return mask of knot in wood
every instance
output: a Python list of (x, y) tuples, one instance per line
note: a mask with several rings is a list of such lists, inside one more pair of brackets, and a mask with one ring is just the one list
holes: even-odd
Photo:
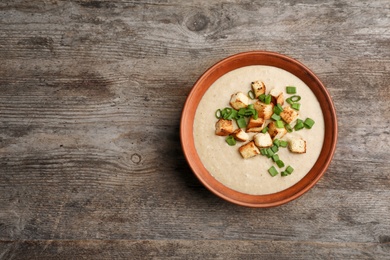
[(191, 31), (199, 31), (204, 30), (207, 26), (209, 22), (209, 18), (203, 14), (201, 13), (197, 13), (188, 19), (186, 24), (187, 28)]
[(132, 162), (136, 164), (139, 164), (140, 163), (142, 158), (141, 155), (140, 155), (136, 153), (134, 153), (133, 155), (132, 153), (131, 160)]

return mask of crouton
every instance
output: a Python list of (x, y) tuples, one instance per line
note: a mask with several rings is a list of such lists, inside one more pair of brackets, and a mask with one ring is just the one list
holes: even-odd
[(256, 119), (253, 118), (253, 115), (249, 120), (247, 126), (246, 132), (259, 132), (263, 129), (265, 124), (265, 120), (263, 118), (259, 117)]
[(254, 94), (255, 98), (258, 98), (260, 95), (265, 94), (266, 88), (265, 84), (261, 81), (255, 81), (251, 83), (252, 90)]
[(277, 128), (276, 125), (274, 121), (273, 121), (268, 124), (268, 131), (272, 139), (281, 139), (287, 132), (287, 131), (284, 127), (282, 128)]
[(267, 104), (264, 103), (260, 101), (256, 101), (254, 104), (254, 109), (256, 109), (258, 113), (258, 116), (264, 119), (264, 120), (269, 119), (270, 119), (273, 113), (273, 109), (274, 105), (273, 103)]
[(237, 92), (231, 96), (230, 104), (234, 109), (238, 110), (241, 108), (245, 108), (247, 107), (249, 103), (249, 99), (245, 94), (241, 92)]
[(279, 91), (274, 88), (275, 89), (272, 89), (269, 93), (270, 96), (271, 94), (271, 102), (275, 105), (279, 104), (283, 105), (284, 103), (284, 99), (283, 92)]
[(258, 148), (256, 146), (253, 141), (251, 141), (246, 144), (242, 145), (239, 149), (239, 151), (242, 157), (245, 159), (253, 157), (259, 154), (260, 154), (260, 152)]
[(298, 112), (290, 107), (285, 107), (281, 113), (280, 112), (280, 117), (287, 123), (289, 124), (294, 121), (298, 118)]
[(306, 141), (301, 138), (292, 138), (294, 139), (290, 139), (288, 145), (289, 150), (294, 153), (300, 153), (298, 154), (306, 153)]
[(257, 147), (262, 148), (271, 147), (273, 144), (272, 138), (268, 132), (264, 133), (259, 133), (254, 136), (254, 141)]
[(234, 131), (233, 124), (232, 120), (219, 119), (216, 124), (215, 127), (215, 134), (221, 136), (226, 136), (230, 134)]
[(243, 142), (248, 140), (249, 139), (249, 135), (242, 129), (240, 128), (236, 130), (231, 134), (236, 140)]
[[(283, 105), (284, 103), (284, 96), (282, 91), (277, 97), (276, 100), (276, 104), (278, 104)], [(271, 99), (272, 101), (272, 98)]]

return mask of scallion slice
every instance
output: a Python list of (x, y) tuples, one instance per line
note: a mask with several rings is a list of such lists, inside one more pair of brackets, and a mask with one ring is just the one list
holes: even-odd
[(269, 159), (271, 157), (275, 154), (271, 148), (267, 148), (267, 155)]
[(277, 120), (275, 123), (276, 127), (279, 128), (283, 128), (284, 126), (284, 124), (282, 120)]
[(275, 113), (273, 115), (272, 113), (271, 119), (276, 120), (274, 121), (280, 120), (281, 117)]
[(290, 174), (295, 170), (290, 166), (289, 166), (284, 170), (289, 174)]
[(284, 162), (281, 160), (277, 160), (276, 163), (280, 169), (281, 168), (284, 167)]
[(236, 144), (236, 141), (234, 137), (233, 136), (229, 136), (226, 138), (226, 143), (227, 141), (228, 145), (233, 146)]
[(277, 139), (276, 138), (273, 142), (273, 144), (277, 146), (278, 148), (280, 145), (281, 140)]
[(248, 97), (253, 100), (255, 97), (255, 96), (252, 90), (251, 90), (249, 91), (248, 92)]
[(295, 96), (291, 96), (289, 99), (293, 102), (295, 102), (293, 103), (297, 102), (301, 100), (301, 97), (298, 95), (293, 95)]
[(268, 127), (264, 127), (261, 131), (262, 133), (266, 133), (268, 131)]
[(265, 100), (266, 95), (265, 94), (262, 94), (257, 98), (262, 102), (266, 101)]
[(276, 154), (275, 153), (272, 157), (272, 159), (275, 163), (276, 162), (280, 160), (278, 155)]
[(260, 153), (263, 155), (267, 155), (267, 150), (268, 149), (264, 148), (260, 150)]
[(221, 109), (217, 109), (215, 113), (215, 115), (217, 119), (221, 119), (222, 117), (222, 110)]
[(297, 125), (294, 126), (294, 130), (296, 131), (300, 130), (304, 128), (304, 126), (303, 122), (299, 122), (295, 124)]
[(288, 142), (284, 140), (280, 140), (280, 147), (287, 147), (288, 146)]
[(271, 147), (271, 150), (275, 153), (277, 153), (279, 151), (278, 146), (274, 145)]
[(292, 86), (287, 86), (286, 89), (287, 94), (296, 94), (296, 87)]
[(266, 95), (265, 99), (264, 100), (265, 105), (266, 104), (270, 104), (271, 102), (271, 97), (272, 99), (271, 95)]
[(287, 97), (286, 102), (291, 105), (294, 103), (291, 99), (292, 98), (288, 98)]
[(269, 174), (273, 177), (277, 175), (278, 173), (278, 172), (274, 166), (270, 167), (268, 170)]
[(280, 115), (281, 111), (282, 113), (283, 111), (284, 110), (282, 106), (278, 103), (274, 108), (274, 113), (277, 113), (275, 114)]
[(286, 123), (285, 128), (287, 131), (288, 132), (290, 133), (293, 132), (293, 128), (288, 124), (287, 125)]
[(246, 121), (244, 117), (240, 117), (236, 119), (237, 124), (239, 128), (245, 128), (247, 124), (246, 125)]
[(290, 105), (292, 106), (291, 107), (294, 109), (299, 111), (300, 109), (300, 105), (301, 107), (300, 103), (294, 103)]
[(314, 120), (310, 118), (306, 118), (306, 120), (304, 122), (304, 126), (309, 129), (311, 129), (315, 122)]
[(289, 175), (287, 172), (283, 171), (281, 172), (281, 176), (283, 176), (284, 177)]
[(246, 110), (246, 108), (240, 108), (238, 112), (238, 115), (243, 116), (245, 116)]
[(258, 111), (256, 110), (254, 110), (253, 119), (257, 120), (258, 118)]

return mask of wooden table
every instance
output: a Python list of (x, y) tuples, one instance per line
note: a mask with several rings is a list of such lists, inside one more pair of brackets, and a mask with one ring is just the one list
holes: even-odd
[[(229, 0), (173, 1), (169, 0), (121, 1), (82, 0), (78, 1), (35, 0), (21, 1), (3, 0), (0, 4), (0, 259), (165, 259), (390, 259), (390, 88), (390, 4), (389, 0), (367, 1), (265, 1)], [(249, 50), (276, 51), (294, 58), (311, 68), (327, 86), (337, 109), (339, 128), (338, 144), (335, 156), (328, 171), (315, 187), (298, 199), (279, 207), (267, 209), (255, 209), (236, 206), (220, 199), (203, 187), (190, 170), (181, 150), (179, 132), (180, 116), (186, 98), (196, 80), (208, 67), (227, 56)]]

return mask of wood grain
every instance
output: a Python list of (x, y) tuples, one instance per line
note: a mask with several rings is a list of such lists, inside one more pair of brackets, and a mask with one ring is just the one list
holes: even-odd
[[(95, 259), (118, 258), (149, 259), (246, 259), (250, 258), (279, 259), (390, 259), (390, 147), (390, 90), (390, 4), (387, 0), (367, 1), (241, 1), (172, 1), (168, 0), (122, 1), (55, 1), (5, 1), (0, 4), (0, 259), (60, 259), (88, 258)], [(299, 60), (315, 72), (327, 87), (334, 101), (338, 115), (339, 135), (336, 153), (328, 171), (316, 186), (302, 197), (284, 206), (268, 209), (252, 209), (235, 206), (219, 199), (203, 187), (192, 174), (181, 151), (179, 132), (181, 110), (194, 82), (211, 65), (229, 55), (248, 50), (266, 50), (280, 52)]]

